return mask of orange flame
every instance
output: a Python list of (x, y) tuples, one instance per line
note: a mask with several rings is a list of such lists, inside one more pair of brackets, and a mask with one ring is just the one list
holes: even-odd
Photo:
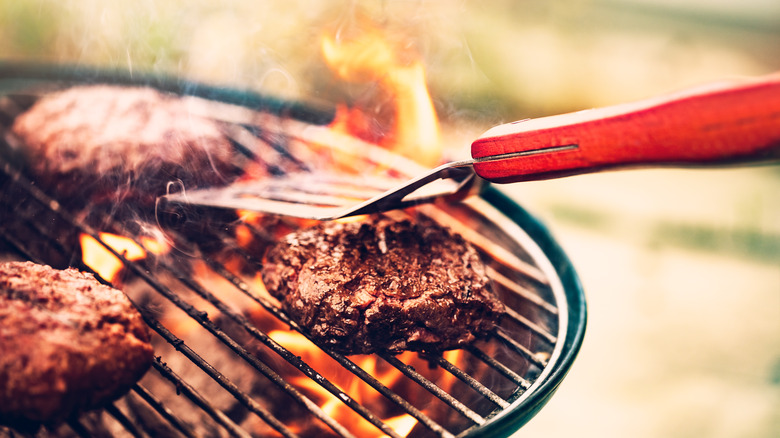
[[(427, 88), (424, 65), (411, 50), (398, 44), (393, 44), (376, 28), (368, 26), (352, 39), (341, 36), (324, 36), (321, 43), (324, 59), (341, 79), (352, 82), (376, 82), (393, 98), (396, 119), (392, 134), (383, 139), (382, 145), (393, 149), (397, 152), (428, 166), (433, 166), (439, 162), (441, 155), (440, 130), (434, 106)], [(343, 108), (337, 114), (335, 126), (353, 133), (366, 129), (366, 117), (355, 110), (347, 110)]]
[(170, 251), (170, 247), (165, 241), (160, 238), (154, 238), (146, 236), (142, 236), (140, 239), (142, 246), (149, 252), (156, 255), (162, 255), (167, 253)]
[[(300, 357), (306, 362), (317, 367), (323, 376), (352, 397), (357, 403), (367, 406), (382, 399), (381, 395), (368, 384), (357, 378), (299, 333), (286, 330), (269, 331), (269, 337)], [(340, 399), (329, 392), (313, 380), (305, 376), (299, 376), (291, 379), (293, 383), (308, 393), (317, 401), (324, 412), (342, 424), (347, 425), (352, 432), (359, 436), (370, 437), (386, 437), (377, 428), (344, 404)], [(351, 357), (353, 362), (384, 385), (391, 388), (402, 375), (399, 371), (391, 367), (384, 370), (377, 366), (377, 357), (372, 355), (356, 355)], [(407, 414), (396, 416), (382, 420), (401, 436), (406, 436), (418, 422), (415, 418)], [(399, 356), (407, 360), (412, 359), (411, 353), (407, 352)]]
[[(412, 430), (417, 423), (417, 419), (408, 414), (402, 414), (402, 415), (385, 420), (385, 423), (393, 429), (397, 433), (402, 436), (407, 436)], [(383, 438), (388, 436), (387, 435), (383, 435)]]
[[(112, 282), (117, 279), (117, 275), (123, 266), (123, 262), (106, 248), (105, 246), (89, 235), (83, 233), (79, 236), (82, 252), (82, 259), (85, 264), (105, 279)], [(160, 240), (145, 236), (140, 238), (142, 246), (129, 238), (101, 231), (98, 236), (101, 241), (122, 255), (129, 260), (139, 260), (147, 257), (147, 251), (158, 255), (166, 253), (169, 249), (166, 243)]]
[[(367, 26), (347, 37), (343, 33), (323, 36), (320, 46), (325, 60), (340, 79), (350, 82), (375, 82), (392, 102), (392, 114), (386, 121), (360, 107), (339, 106), (334, 120), (329, 127), (316, 130), (306, 140), (324, 146), (323, 156), (333, 164), (349, 171), (364, 172), (368, 163), (378, 164), (365, 158), (365, 147), (379, 145), (431, 167), (439, 163), (442, 153), (440, 129), (434, 106), (426, 85), (425, 71), (419, 57), (406, 44), (390, 40), (376, 27)], [(313, 367), (325, 378), (378, 416), (399, 435), (406, 437), (419, 422), (413, 417), (401, 411), (370, 385), (345, 368), (302, 335), (285, 327), (267, 323), (266, 319), (278, 321), (257, 307), (250, 314), (255, 323), (260, 324), (269, 337)], [(291, 366), (289, 370), (280, 372), (285, 378), (318, 404), (324, 412), (357, 436), (384, 437), (384, 433), (350, 408), (318, 383)], [(350, 360), (386, 387), (415, 404), (426, 406), (434, 396), (415, 387), (400, 370), (375, 355), (353, 355)], [(413, 352), (405, 352), (395, 356), (401, 361), (414, 367), (422, 375), (446, 390), (455, 383), (455, 377), (439, 368), (431, 368), (427, 360)], [(236, 230), (236, 243), (250, 251), (254, 247), (258, 232), (264, 230), (265, 216), (247, 211), (238, 211), (242, 223)], [(261, 274), (257, 272), (254, 277), (247, 280), (252, 290), (265, 300), (277, 302), (264, 287)], [(456, 364), (463, 356), (461, 351), (445, 352), (445, 358)], [(296, 220), (293, 227), (306, 227), (316, 222)], [(247, 179), (262, 177), (261, 173), (248, 172)], [(377, 128), (379, 122), (388, 122), (385, 131)], [(392, 165), (381, 161), (379, 167)], [(291, 425), (296, 429), (302, 425)]]
[[(115, 281), (118, 273), (123, 268), (123, 262), (95, 239), (89, 235), (81, 233), (80, 238), (83, 262), (97, 273), (103, 278), (109, 281)], [(99, 233), (99, 239), (129, 260), (138, 260), (147, 257), (146, 251), (132, 240), (124, 237), (108, 233)]]

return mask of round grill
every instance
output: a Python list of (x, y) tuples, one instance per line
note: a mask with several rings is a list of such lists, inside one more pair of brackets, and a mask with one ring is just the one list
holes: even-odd
[[(583, 338), (586, 315), (584, 294), (569, 261), (543, 224), (492, 186), (481, 195), (458, 204), (421, 206), (388, 214), (413, 220), (421, 214), (461, 234), (477, 248), (487, 263), (492, 284), (508, 308), (502, 322), (489, 336), (464, 349), (441, 353), (384, 353), (368, 356), (344, 356), (312, 343), (264, 291), (256, 276), (262, 262), (259, 248), (305, 223), (283, 218), (251, 217), (200, 210), (138, 214), (72, 211), (67, 202), (40, 191), (12, 146), (4, 140), (0, 148), (3, 223), (0, 227), (0, 248), (7, 258), (19, 258), (59, 266), (74, 266), (86, 271), (77, 237), (88, 234), (121, 261), (122, 273), (116, 285), (131, 297), (156, 337), (154, 368), (128, 394), (102, 411), (88, 413), (61, 426), (50, 426), (51, 432), (90, 435), (106, 430), (141, 436), (170, 432), (184, 435), (253, 436), (508, 436), (531, 418), (549, 399), (573, 362)], [(89, 81), (152, 86), (196, 99), (201, 114), (205, 111), (221, 122), (239, 154), (264, 163), (272, 173), (307, 166), (307, 157), (323, 147), (301, 141), (297, 130), (329, 121), (330, 111), (291, 102), (286, 102), (238, 90), (220, 89), (169, 78), (121, 76), (117, 73), (4, 65), (0, 71), (0, 124), (5, 136), (14, 119), (47, 90)], [(167, 254), (132, 261), (105, 241), (102, 232), (123, 236), (141, 245), (149, 235), (163, 235), (174, 249)], [(411, 426), (399, 426), (401, 418)]]

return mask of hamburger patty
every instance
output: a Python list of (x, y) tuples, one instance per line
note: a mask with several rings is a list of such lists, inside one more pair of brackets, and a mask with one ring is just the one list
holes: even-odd
[(483, 264), (474, 248), (459, 235), (428, 220), (421, 220), (416, 223), (374, 217), (367, 222), (325, 223), (289, 234), (268, 251), (263, 269), (263, 280), (270, 293), (280, 300), (285, 311), (317, 341), (345, 354), (370, 353), (379, 350), (442, 350), (456, 348), (472, 341), (478, 336), (492, 329), (503, 311), (503, 305), (492, 291)]
[(193, 114), (183, 99), (148, 88), (139, 88), (102, 85), (87, 85), (74, 87), (47, 95), (37, 101), (29, 110), (17, 117), (11, 129), (37, 181), (60, 198), (86, 198), (92, 202), (114, 203), (125, 200), (150, 206), (157, 197), (165, 193), (169, 182), (179, 184), (188, 189), (227, 183), (239, 174), (234, 149), (215, 121)]
[(18, 427), (39, 423), (55, 423), (79, 411), (98, 407), (120, 396), (145, 373), (151, 364), (153, 353), (147, 329), (140, 315), (125, 295), (118, 290), (99, 283), (93, 276), (74, 269), (60, 270), (30, 262), (8, 262), (0, 264), (0, 372), (0, 423)]

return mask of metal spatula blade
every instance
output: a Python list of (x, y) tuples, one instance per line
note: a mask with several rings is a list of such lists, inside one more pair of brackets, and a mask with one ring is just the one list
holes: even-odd
[(233, 185), (225, 188), (184, 192), (163, 197), (167, 203), (250, 210), (312, 219), (325, 220), (402, 208), (442, 197), (466, 196), (483, 180), (500, 183), (509, 183), (562, 177), (624, 167), (718, 165), (746, 162), (773, 162), (780, 159), (780, 73), (759, 78), (716, 84), (637, 102), (501, 125), (488, 130), (471, 144), (472, 159), (445, 164), (406, 182), (391, 179), (382, 183), (368, 183), (375, 178), (362, 178), (314, 173)]
[(324, 173), (318, 172), (290, 174), (282, 177), (236, 183), (226, 187), (179, 192), (162, 197), (162, 201), (169, 206), (186, 206), (195, 205), (218, 208), (255, 211), (264, 213), (297, 217), (306, 219), (327, 220), (391, 210), (428, 202), (440, 198), (459, 198), (467, 196), (479, 190), (483, 180), (476, 175), (473, 169), (473, 160), (465, 160), (442, 165), (416, 178), (406, 181), (387, 177)]

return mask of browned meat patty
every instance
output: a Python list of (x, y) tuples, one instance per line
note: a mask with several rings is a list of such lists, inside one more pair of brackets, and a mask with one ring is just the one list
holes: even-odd
[(59, 270), (29, 262), (7, 262), (0, 265), (0, 377), (0, 423), (23, 428), (36, 423), (55, 423), (76, 412), (100, 406), (120, 396), (145, 373), (151, 364), (153, 353), (147, 329), (139, 313), (123, 293), (100, 283), (90, 274), (82, 273), (75, 269)]
[(263, 279), (270, 293), (279, 299), (287, 313), (316, 340), (346, 354), (368, 353), (380, 350), (442, 350), (460, 347), (493, 328), (503, 311), (503, 305), (492, 291), (483, 264), (474, 248), (459, 235), (428, 220), (421, 220), (416, 223), (386, 219), (373, 219), (367, 222), (325, 223), (290, 234), (268, 251), (263, 269)]
[(114, 203), (128, 201), (149, 205), (167, 190), (168, 183), (182, 184), (186, 189), (223, 184), (239, 175), (234, 149), (215, 121), (193, 114), (183, 99), (151, 89), (102, 85), (78, 86), (44, 96), (14, 121), (12, 131), (28, 161), (37, 182), (58, 197), (87, 197), (92, 202)]

